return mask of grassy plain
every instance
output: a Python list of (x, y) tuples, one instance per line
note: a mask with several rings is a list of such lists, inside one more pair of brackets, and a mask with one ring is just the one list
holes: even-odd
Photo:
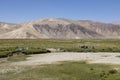
[[(11, 39), (7, 40), (0, 40), (0, 57), (6, 57), (10, 54), (12, 53), (16, 53), (20, 51), (16, 51), (16, 47), (19, 46), (21, 46), (29, 49), (22, 51), (23, 53), (28, 54), (34, 54), (45, 53), (50, 52), (45, 48), (54, 48), (58, 49), (58, 47), (61, 51), (76, 52), (120, 52), (120, 39), (76, 39), (78, 40), (74, 39)], [(88, 48), (87, 49), (81, 48), (79, 47), (81, 46), (88, 46)]]
[[(88, 64), (85, 62), (61, 62), (61, 64), (39, 65), (41, 66), (14, 66), (8, 65), (12, 62), (26, 60), (27, 55), (21, 55), (17, 56), (14, 56), (7, 58), (8, 62), (1, 62), (0, 65), (0, 80), (120, 80), (120, 65), (113, 65), (95, 64)], [(60, 51), (67, 52), (67, 51), (72, 52), (120, 52), (120, 39), (84, 39), (74, 40), (64, 39), (66, 40), (60, 39), (62, 40), (54, 39), (14, 39), (16, 40), (10, 39), (12, 40), (0, 40), (0, 57), (7, 57), (9, 54), (14, 53), (34, 54), (45, 53), (50, 52), (46, 49), (49, 48), (53, 48), (60, 49)], [(16, 50), (16, 46), (17, 47), (20, 46), (27, 48), (27, 50), (19, 51)], [(79, 47), (81, 46), (88, 46), (88, 48), (87, 49), (81, 48)], [(8, 68), (5, 68), (6, 67)]]
[(60, 64), (51, 64), (49, 65), (37, 66), (33, 68), (30, 67), (25, 70), (18, 73), (18, 71), (16, 72), (9, 72), (2, 74), (0, 74), (0, 80), (120, 80), (120, 68), (119, 70), (115, 70), (120, 67), (119, 65), (111, 65), (95, 64), (87, 64), (87, 63), (83, 61), (84, 62), (80, 61), (82, 62), (63, 62)]

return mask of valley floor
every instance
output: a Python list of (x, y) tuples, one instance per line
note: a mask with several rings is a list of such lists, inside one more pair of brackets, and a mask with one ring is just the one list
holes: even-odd
[(87, 52), (89, 53), (84, 53), (70, 52), (57, 52), (59, 53), (54, 53), (42, 54), (30, 55), (32, 56), (28, 57), (26, 61), (15, 62), (11, 64), (16, 65), (36, 65), (49, 64), (58, 62), (63, 61), (81, 61), (79, 60), (83, 61), (87, 61), (89, 63), (101, 63), (116, 64), (120, 64), (120, 53), (106, 53), (102, 52), (101, 54), (101, 52), (97, 53), (91, 53)]
[[(120, 80), (120, 53), (100, 53), (102, 52), (96, 53), (86, 53), (68, 52), (54, 52), (56, 53), (39, 54), (27, 56), (23, 55), (24, 56), (17, 56), (9, 58), (1, 59), (0, 62), (0, 80)], [(98, 64), (99, 62), (101, 64)], [(96, 62), (97, 64), (95, 64)], [(16, 61), (17, 60), (19, 61)]]

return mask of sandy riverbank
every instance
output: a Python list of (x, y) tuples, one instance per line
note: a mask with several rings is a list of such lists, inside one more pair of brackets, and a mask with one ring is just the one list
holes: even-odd
[(35, 65), (50, 64), (55, 63), (61, 61), (77, 61), (84, 60), (88, 62), (89, 63), (103, 63), (107, 64), (105, 63), (114, 64), (120, 64), (120, 57), (117, 56), (120, 56), (120, 53), (106, 53), (102, 52), (96, 53), (84, 53), (70, 52), (58, 52), (60, 53), (55, 53), (41, 54), (31, 55), (31, 57), (29, 57), (28, 56), (27, 61), (16, 62), (12, 64), (17, 65)]

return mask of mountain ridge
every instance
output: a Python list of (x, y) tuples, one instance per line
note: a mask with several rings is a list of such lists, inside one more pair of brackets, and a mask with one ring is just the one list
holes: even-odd
[(52, 39), (50, 38), (57, 39), (80, 39), (89, 38), (96, 39), (101, 38), (99, 39), (116, 38), (120, 38), (120, 25), (109, 23), (105, 23), (96, 21), (86, 20), (70, 20), (62, 18), (46, 18), (42, 19), (36, 20), (33, 21), (20, 23), (18, 24), (6, 23), (0, 22), (0, 39), (40, 39), (38, 38), (47, 39)]

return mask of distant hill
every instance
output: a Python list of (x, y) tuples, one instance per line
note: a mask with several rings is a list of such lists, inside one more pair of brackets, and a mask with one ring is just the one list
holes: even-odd
[(116, 25), (120, 25), (120, 21), (115, 21), (117, 22), (112, 22), (112, 24)]
[(56, 39), (78, 39), (93, 38), (101, 38), (105, 39), (110, 38), (120, 38), (120, 25), (104, 23), (95, 21), (85, 20), (77, 20), (79, 21), (65, 19), (61, 18), (44, 18), (46, 19), (42, 19), (29, 22), (26, 22), (18, 24), (13, 24), (0, 22), (0, 39), (27, 39), (25, 38), (32, 39), (36, 39), (38, 38), (47, 39), (51, 38)]

